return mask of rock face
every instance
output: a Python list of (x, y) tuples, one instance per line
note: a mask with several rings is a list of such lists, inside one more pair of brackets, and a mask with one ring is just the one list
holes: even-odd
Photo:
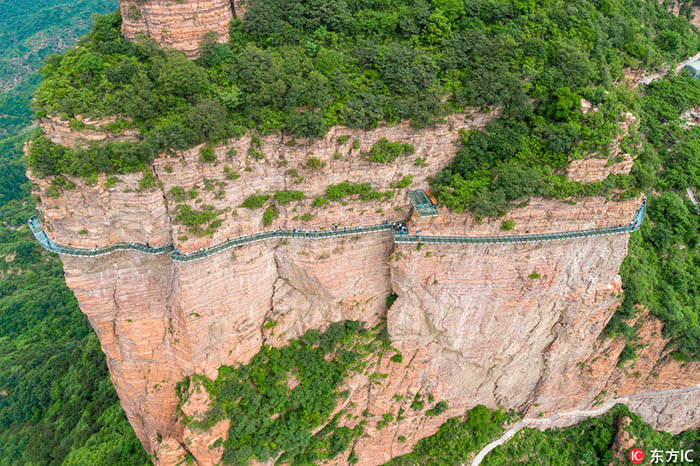
[[(149, 256), (131, 250), (97, 258), (62, 257), (67, 282), (98, 335), (117, 391), (135, 432), (161, 465), (178, 464), (189, 452), (200, 465), (216, 464), (222, 451), (212, 445), (227, 432), (226, 420), (205, 432), (187, 429), (177, 419), (176, 383), (195, 372), (215, 379), (219, 366), (246, 363), (264, 344), (281, 345), (311, 328), (323, 328), (336, 321), (356, 318), (374, 326), (385, 316), (392, 345), (404, 355), (400, 364), (383, 357), (377, 370), (388, 375), (380, 385), (361, 374), (344, 382), (351, 395), (343, 402), (353, 416), (369, 410), (373, 415), (354, 448), (361, 465), (375, 465), (409, 451), (418, 440), (435, 432), (444, 421), (479, 403), (521, 410), (529, 416), (590, 407), (611, 397), (700, 383), (700, 366), (696, 363), (685, 365), (667, 357), (659, 321), (643, 315), (636, 323), (646, 344), (633, 368), (615, 366), (625, 342), (605, 338), (603, 330), (619, 304), (619, 267), (627, 252), (627, 234), (535, 244), (451, 245), (394, 243), (388, 231), (364, 235), (316, 240), (298, 238), (254, 243), (192, 262), (171, 262), (165, 255)], [(159, 246), (172, 240), (183, 252), (213, 245), (233, 236), (279, 227), (328, 228), (335, 223), (350, 226), (406, 219), (411, 213), (404, 191), (427, 187), (425, 180), (447, 165), (458, 149), (453, 143), (462, 127), (481, 127), (492, 115), (455, 115), (433, 130), (413, 131), (406, 124), (363, 133), (335, 127), (324, 140), (290, 142), (273, 136), (256, 141), (247, 136), (214, 149), (215, 161), (201, 163), (199, 148), (155, 160), (152, 169), (156, 186), (142, 187), (143, 174), (122, 175), (111, 181), (102, 175), (93, 185), (73, 179), (77, 187), (52, 198), (47, 191), (51, 180), (34, 180), (45, 227), (55, 242), (88, 248), (126, 240)], [(629, 222), (639, 204), (639, 198), (617, 203), (589, 197), (573, 204), (536, 198), (508, 214), (515, 233), (537, 233), (603, 227)], [(630, 406), (656, 427), (676, 432), (700, 424), (698, 393)], [(434, 219), (411, 218), (411, 230), (420, 229), (423, 234), (499, 235), (503, 219), (478, 223), (472, 216), (443, 211)], [(414, 179), (410, 188), (396, 188), (393, 195), (368, 202), (357, 200), (312, 207), (312, 198), (324, 193), (327, 186), (347, 180), (385, 191), (409, 174)], [(268, 226), (262, 223), (263, 209), (247, 209), (239, 206), (247, 196), (299, 189), (307, 198), (279, 206), (279, 216)], [(179, 204), (198, 210), (212, 204), (222, 222), (210, 236), (194, 236), (178, 218)], [(382, 138), (414, 145), (415, 153), (388, 164), (371, 163), (361, 154)], [(448, 411), (433, 417), (407, 408), (417, 392), (448, 403)], [(209, 404), (205, 393), (192, 393), (182, 408), (186, 415), (201, 419)], [(387, 412), (397, 417), (402, 408), (406, 417), (381, 428), (377, 424)], [(399, 297), (387, 313), (384, 299), (394, 291)], [(198, 192), (180, 201), (172, 188)], [(272, 330), (264, 325), (271, 320), (278, 322)], [(347, 453), (334, 463), (347, 464)], [(359, 419), (343, 418), (350, 427)]]
[(39, 125), (45, 134), (50, 134), (53, 142), (68, 147), (74, 148), (78, 147), (85, 148), (92, 142), (112, 142), (114, 141), (133, 142), (138, 140), (138, 131), (131, 129), (124, 130), (111, 133), (108, 131), (109, 125), (117, 121), (117, 117), (112, 117), (100, 119), (90, 119), (79, 116), (76, 120), (80, 128), (74, 130), (71, 126), (69, 121), (54, 116), (50, 116), (40, 120)]
[[(412, 130), (407, 123), (364, 132), (343, 127), (333, 127), (324, 138), (311, 141), (294, 141), (275, 135), (255, 140), (249, 135), (214, 148), (216, 159), (212, 162), (200, 162), (201, 146), (155, 160), (151, 169), (161, 185), (139, 191), (139, 181), (144, 175), (120, 175), (109, 180), (103, 176), (90, 186), (82, 180), (68, 177), (78, 187), (54, 199), (45, 194), (51, 181), (34, 179), (41, 191), (42, 212), (55, 241), (72, 246), (101, 247), (116, 241), (133, 241), (160, 245), (169, 243), (162, 235), (167, 234), (181, 251), (186, 252), (217, 244), (239, 235), (253, 234), (265, 229), (302, 227), (306, 230), (338, 224), (345, 226), (364, 225), (406, 219), (410, 210), (405, 196), (406, 190), (427, 188), (426, 179), (448, 165), (458, 151), (459, 128), (481, 128), (497, 114), (474, 112), (470, 114), (453, 115), (432, 129)], [(390, 200), (368, 202), (330, 203), (320, 208), (312, 206), (314, 197), (324, 194), (327, 187), (346, 181), (371, 184), (378, 191), (395, 190)], [(279, 217), (267, 226), (263, 224), (264, 209), (247, 209), (240, 206), (250, 195), (269, 195), (286, 190), (302, 191), (306, 199), (279, 206)], [(199, 211), (210, 205), (218, 212), (221, 223), (210, 236), (196, 236), (177, 217), (179, 204)], [(363, 154), (383, 138), (393, 142), (411, 144), (415, 149), (414, 154), (401, 156), (392, 163), (370, 162)], [(46, 131), (46, 136), (57, 144), (77, 138), (66, 137), (63, 132)], [(393, 188), (406, 176), (412, 177), (411, 185), (402, 188)], [(173, 189), (187, 193), (196, 191), (196, 199), (187, 194), (179, 201)], [(135, 232), (124, 224), (142, 228), (144, 232)], [(163, 223), (166, 211), (169, 218), (169, 226)], [(111, 216), (103, 206), (113, 209)], [(78, 234), (85, 229), (90, 235)], [(54, 127), (44, 123), (49, 131)]]
[(187, 56), (192, 58), (198, 55), (200, 42), (206, 33), (212, 32), (218, 36), (221, 41), (225, 41), (228, 34), (230, 21), (236, 12), (242, 15), (243, 11), (238, 8), (240, 1), (232, 0), (120, 0), (120, 8), (122, 19), (122, 33), (127, 39), (135, 40), (140, 35), (148, 36), (162, 46), (171, 47), (183, 51)]

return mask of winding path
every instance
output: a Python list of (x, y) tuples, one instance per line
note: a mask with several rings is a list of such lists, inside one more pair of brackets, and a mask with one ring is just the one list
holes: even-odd
[[(655, 73), (646, 77), (642, 78), (639, 82), (642, 84), (649, 84), (654, 81), (664, 76), (668, 71), (667, 69), (666, 71)], [(675, 71), (676, 73), (680, 71), (685, 65), (697, 60), (700, 59), (700, 52), (695, 55), (685, 60), (676, 66)]]
[(462, 244), (520, 243), (554, 241), (629, 233), (635, 231), (642, 225), (645, 215), (646, 201), (644, 200), (627, 226), (541, 234), (477, 237), (451, 236), (410, 235), (402, 222), (347, 228), (337, 228), (319, 231), (277, 230), (239, 237), (219, 244), (201, 251), (187, 254), (181, 253), (170, 244), (155, 248), (137, 243), (118, 243), (102, 248), (78, 248), (59, 244), (50, 239), (36, 216), (29, 219), (28, 224), (35, 238), (45, 249), (62, 255), (84, 257), (97, 257), (125, 250), (133, 250), (148, 254), (167, 254), (170, 259), (177, 262), (186, 262), (198, 260), (246, 244), (278, 238), (319, 239), (392, 231), (394, 243), (429, 243)]
[(591, 417), (598, 416), (606, 412), (616, 404), (621, 403), (625, 403), (635, 399), (644, 398), (652, 398), (689, 392), (700, 391), (700, 384), (688, 387), (676, 389), (672, 389), (656, 392), (644, 392), (610, 400), (600, 407), (593, 410), (577, 410), (555, 414), (548, 418), (534, 418), (524, 419), (518, 422), (505, 432), (501, 437), (486, 445), (476, 456), (472, 461), (471, 466), (479, 466), (487, 454), (499, 446), (503, 445), (525, 426), (545, 425), (566, 417)]

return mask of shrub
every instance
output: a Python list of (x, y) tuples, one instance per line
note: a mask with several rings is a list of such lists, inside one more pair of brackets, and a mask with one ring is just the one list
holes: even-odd
[(421, 397), (420, 393), (417, 393), (414, 397), (410, 406), (411, 409), (415, 411), (419, 411), (423, 409), (424, 405), (424, 401), (421, 401)]
[(201, 210), (194, 209), (187, 205), (181, 204), (177, 206), (177, 214), (174, 221), (185, 225), (190, 232), (200, 236), (211, 235), (216, 227), (220, 226), (222, 222), (218, 218), (222, 211), (216, 210), (214, 206), (208, 205), (204, 206)]
[(279, 204), (284, 205), (289, 205), (292, 201), (296, 201), (305, 199), (304, 192), (296, 190), (298, 191), (279, 191), (274, 194), (274, 198)]
[(402, 155), (409, 155), (415, 152), (414, 146), (407, 144), (391, 142), (384, 138), (381, 139), (381, 140), (374, 144), (370, 151), (364, 154), (366, 158), (373, 162), (382, 163), (386, 163), (393, 162), (398, 157)]
[(240, 174), (231, 169), (231, 168), (227, 166), (225, 167), (224, 168), (224, 172), (226, 176), (227, 179), (231, 180), (235, 180), (239, 178)]
[(173, 186), (171, 189), (171, 193), (175, 198), (177, 202), (184, 202), (186, 198), (185, 199), (186, 194), (185, 190), (181, 187), (177, 186)]
[(397, 182), (392, 184), (392, 188), (398, 189), (402, 189), (407, 187), (412, 184), (413, 178), (409, 175), (402, 177), (402, 179), (401, 180)]
[(150, 172), (146, 172), (141, 180), (139, 180), (138, 191), (143, 191), (152, 188), (158, 185), (157, 180), (154, 174)]
[(271, 224), (273, 220), (279, 217), (279, 211), (276, 207), (271, 205), (265, 211), (263, 215), (263, 225), (267, 226)]
[(426, 415), (433, 417), (442, 413), (448, 409), (448, 404), (444, 401), (440, 401), (432, 408), (426, 411)]
[(385, 199), (389, 199), (394, 195), (393, 191), (388, 191), (382, 192), (372, 189), (371, 183), (353, 183), (349, 181), (345, 181), (340, 183), (328, 186), (326, 190), (325, 199), (323, 202), (327, 201), (337, 201), (345, 197), (355, 195), (359, 195), (360, 200), (367, 201)]
[(504, 231), (509, 231), (513, 230), (514, 226), (514, 220), (504, 220), (501, 224), (501, 230)]
[(216, 155), (214, 149), (210, 146), (206, 146), (201, 148), (199, 152), (200, 156), (200, 162), (204, 163), (208, 163), (213, 162), (216, 160)]
[(269, 195), (251, 195), (242, 202), (241, 206), (250, 209), (257, 209), (263, 207), (270, 197)]
[(257, 160), (261, 160), (265, 158), (264, 154), (256, 150), (251, 146), (248, 151), (248, 154), (252, 156), (253, 158)]
[(306, 163), (306, 167), (312, 170), (317, 170), (326, 166), (326, 163), (315, 157), (312, 157), (308, 159)]

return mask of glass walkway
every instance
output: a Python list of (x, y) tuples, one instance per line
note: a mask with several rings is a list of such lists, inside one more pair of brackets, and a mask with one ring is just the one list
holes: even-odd
[(450, 236), (434, 236), (412, 235), (402, 231), (394, 231), (394, 241), (397, 243), (440, 243), (473, 244), (512, 243), (525, 243), (561, 240), (628, 233), (635, 231), (640, 228), (645, 216), (646, 203), (645, 200), (636, 212), (634, 217), (627, 226), (595, 229), (579, 230), (575, 231), (540, 234), (478, 237)]
[(467, 244), (522, 243), (552, 241), (627, 233), (635, 231), (641, 226), (645, 216), (646, 200), (643, 200), (642, 204), (636, 212), (634, 217), (627, 226), (542, 234), (500, 236), (480, 237), (410, 235), (403, 222), (315, 231), (305, 231), (300, 229), (263, 232), (252, 235), (242, 236), (196, 252), (187, 254), (181, 253), (170, 244), (165, 246), (154, 248), (139, 243), (118, 243), (102, 248), (78, 248), (57, 244), (47, 236), (36, 216), (29, 219), (28, 224), (36, 240), (47, 250), (66, 256), (97, 257), (125, 250), (134, 250), (148, 254), (167, 254), (170, 259), (177, 262), (186, 262), (198, 260), (243, 245), (278, 238), (319, 239), (367, 234), (392, 230), (395, 243), (444, 243)]
[(28, 220), (29, 226), (36, 240), (46, 249), (59, 254), (73, 256), (86, 256), (95, 257), (110, 254), (118, 251), (129, 250), (136, 250), (148, 254), (160, 254), (169, 252), (173, 250), (172, 245), (168, 245), (156, 248), (149, 247), (145, 245), (136, 243), (118, 243), (102, 248), (97, 248), (93, 249), (87, 248), (77, 248), (58, 244), (52, 241), (45, 233), (37, 217), (35, 216)]
[(413, 191), (408, 191), (408, 198), (411, 203), (420, 217), (433, 217), (438, 215), (438, 211), (434, 204), (431, 201), (423, 190), (417, 190)]

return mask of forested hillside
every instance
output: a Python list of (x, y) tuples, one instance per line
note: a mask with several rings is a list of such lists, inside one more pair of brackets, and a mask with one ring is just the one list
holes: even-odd
[(117, 6), (115, 0), (24, 0), (0, 2), (0, 122), (0, 169), (0, 320), (0, 465), (32, 464), (37, 465), (70, 465), (147, 464), (148, 460), (121, 408), (109, 378), (104, 358), (95, 335), (64, 281), (61, 263), (56, 256), (46, 254), (36, 243), (24, 224), (35, 208), (21, 159), (22, 149), (31, 116), (29, 100), (41, 77), (37, 70), (46, 55), (68, 48), (91, 26), (91, 14), (109, 12)]
[[(615, 442), (622, 419), (627, 418), (629, 423), (625, 430), (636, 446), (643, 448), (648, 455), (645, 464), (649, 464), (652, 448), (664, 451), (685, 449), (697, 452), (700, 448), (700, 429), (686, 431), (676, 435), (656, 431), (634, 414), (624, 405), (619, 404), (600, 416), (566, 428), (549, 429), (544, 432), (533, 428), (524, 428), (513, 439), (489, 453), (481, 464), (489, 466), (518, 465), (538, 466), (543, 464), (560, 466), (581, 465), (630, 465), (624, 451), (618, 451), (615, 457)], [(384, 466), (437, 466), (462, 464), (465, 458), (471, 458), (492, 440), (503, 434), (503, 422), (514, 422), (513, 413), (506, 414), (499, 410), (491, 411), (481, 404), (469, 410), (463, 418), (453, 418), (442, 425), (437, 433), (418, 442), (412, 453), (394, 459)]]
[(33, 91), (41, 80), (40, 74), (36, 72), (43, 63), (44, 58), (53, 53), (58, 53), (73, 45), (78, 38), (90, 29), (92, 14), (103, 14), (114, 10), (117, 6), (117, 0), (2, 0), (0, 4), (0, 82), (0, 138), (16, 134), (30, 123), (31, 115), (29, 104)]
[[(38, 94), (41, 113), (57, 113), (73, 120), (77, 114), (109, 115), (119, 112), (134, 121), (119, 120), (116, 130), (134, 124), (145, 138), (141, 143), (69, 152), (40, 139), (30, 160), (37, 173), (92, 176), (98, 171), (139, 171), (160, 152), (206, 142), (214, 143), (248, 129), (263, 133), (282, 131), (301, 137), (316, 137), (337, 123), (365, 129), (411, 117), (413, 126), (428, 127), (446, 114), (470, 108), (504, 108), (503, 116), (482, 131), (463, 134), (463, 147), (453, 165), (435, 178), (435, 190), (447, 206), (484, 216), (499, 215), (531, 195), (572, 199), (586, 194), (631, 196), (649, 192), (648, 220), (630, 241), (630, 254), (621, 271), (624, 287), (623, 306), (610, 324), (609, 335), (625, 334), (628, 342), (621, 363), (635, 357), (635, 331), (623, 322), (642, 304), (663, 321), (675, 358), (696, 359), (700, 354), (700, 219), (682, 193), (689, 186), (700, 187), (700, 129), (686, 126), (680, 115), (700, 103), (700, 82), (683, 75), (642, 88), (643, 98), (622, 84), (626, 69), (659, 67), (699, 51), (700, 39), (684, 18), (671, 17), (658, 2), (637, 0), (587, 0), (539, 2), (525, 0), (341, 1), (325, 2), (252, 0), (245, 23), (234, 20), (227, 45), (204, 41), (202, 57), (195, 62), (147, 43), (131, 44), (119, 36), (120, 15), (111, 13), (97, 20), (89, 40), (64, 55), (50, 58), (43, 74), (48, 78)], [(42, 251), (22, 225), (34, 208), (20, 158), (24, 136), (16, 136), (30, 123), (29, 96), (41, 79), (34, 71), (45, 56), (66, 47), (90, 26), (89, 13), (114, 10), (115, 1), (85, 0), (0, 2), (0, 75), (5, 91), (0, 98), (0, 134), (14, 136), (0, 143), (0, 339), (0, 466), (14, 464), (125, 465), (148, 462), (119, 405), (97, 340), (64, 282), (59, 259)], [(543, 433), (525, 430), (510, 447), (494, 452), (494, 464), (525, 462), (530, 458), (589, 458), (591, 464), (608, 464), (615, 417), (626, 413), (620, 407), (613, 413), (568, 430)], [(459, 460), (498, 433), (503, 414), (493, 417), (479, 408), (468, 426), (451, 420), (437, 436), (419, 443), (413, 455), (394, 464), (441, 464)], [(608, 156), (607, 147), (617, 133), (620, 115), (628, 110), (641, 117), (640, 130), (625, 141), (638, 157), (633, 173), (594, 184), (569, 183), (561, 173), (571, 157)], [(641, 427), (639, 431), (666, 446), (682, 440), (697, 443), (697, 432), (674, 438)], [(582, 115), (581, 98), (589, 100), (599, 111)]]

